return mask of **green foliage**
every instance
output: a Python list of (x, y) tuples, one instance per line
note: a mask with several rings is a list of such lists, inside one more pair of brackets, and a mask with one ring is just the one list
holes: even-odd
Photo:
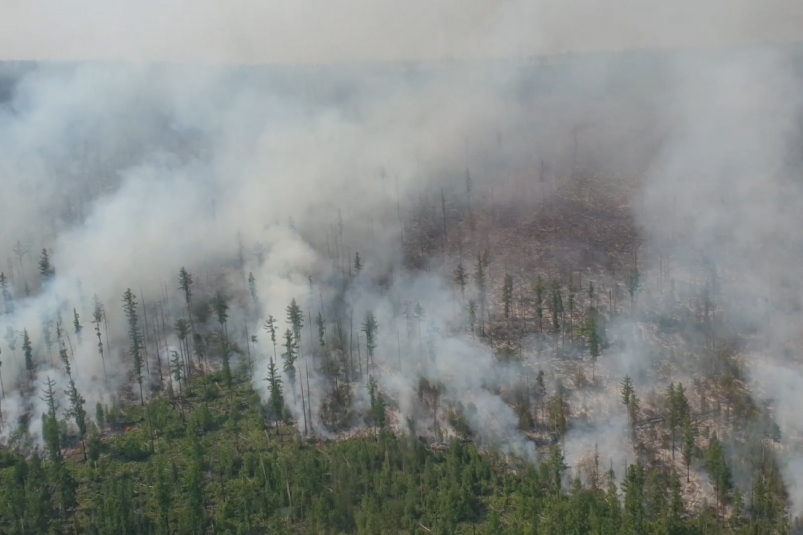
[(587, 341), (590, 355), (594, 363), (600, 354), (600, 339), (598, 329), (598, 311), (592, 307), (589, 310), (586, 321), (586, 326), (585, 328)]
[(297, 343), (296, 342), (297, 338), (293, 336), (293, 332), (288, 328), (285, 332), (284, 352), (282, 353), (283, 365), (283, 369), (288, 378), (292, 388), (295, 390), (296, 370), (295, 363), (297, 359), (298, 351)]
[(129, 352), (132, 358), (135, 376), (139, 386), (141, 405), (144, 405), (143, 380), (143, 369), (144, 367), (142, 335), (139, 328), (136, 297), (129, 288), (124, 292), (123, 299), (123, 307), (128, 323), (128, 331), (130, 343)]
[(35, 369), (35, 366), (33, 358), (32, 345), (31, 340), (28, 334), (27, 329), (23, 329), (23, 339), (22, 348), (24, 353), (25, 361), (25, 367), (29, 374), (31, 380), (33, 380), (33, 373)]
[(569, 413), (570, 411), (568, 403), (560, 393), (557, 393), (549, 399), (547, 404), (548, 418), (549, 425), (552, 432), (558, 436), (563, 436), (568, 431), (569, 421)]
[(319, 342), (321, 349), (325, 348), (326, 343), (325, 341), (326, 329), (326, 325), (322, 313), (319, 311), (316, 317), (316, 323), (318, 331)]
[(193, 280), (191, 274), (183, 267), (181, 267), (179, 273), (179, 288), (184, 293), (185, 301), (188, 307), (191, 305), (192, 291), (191, 286), (192, 288)]
[(730, 469), (726, 459), (724, 447), (715, 434), (710, 438), (706, 459), (706, 468), (708, 472), (710, 481), (716, 493), (717, 505), (724, 502), (732, 486), (732, 477)]
[[(769, 455), (759, 471), (743, 515), (737, 515), (740, 495), (732, 493), (733, 513), (728, 522), (707, 517), (687, 519), (681, 498), (682, 485), (677, 476), (636, 463), (627, 467), (619, 497), (613, 471), (586, 486), (576, 479), (566, 488), (570, 473), (561, 448), (554, 443), (538, 468), (515, 464), (497, 455), (480, 453), (474, 446), (455, 439), (445, 448), (434, 451), (419, 441), (380, 430), (375, 436), (318, 444), (286, 439), (290, 429), (267, 435), (262, 410), (247, 382), (235, 383), (231, 398), (204, 402), (195, 397), (200, 388), (221, 378), (215, 373), (189, 383), (189, 403), (181, 409), (165, 399), (152, 399), (147, 406), (157, 445), (151, 453), (147, 426), (138, 422), (146, 411), (133, 406), (113, 418), (133, 429), (111, 437), (105, 445), (98, 433), (90, 429), (87, 440), (88, 463), (69, 455), (44, 461), (34, 454), (27, 458), (11, 452), (0, 459), (0, 532), (15, 535), (39, 533), (128, 534), (273, 533), (443, 533), (472, 534), (555, 533), (724, 535), (728, 533), (784, 533), (784, 492), (777, 463)], [(372, 378), (368, 380), (372, 403), (367, 415), (380, 427), (383, 398)], [(458, 421), (450, 412), (449, 421)]]
[(378, 328), (378, 324), (372, 311), (368, 311), (362, 326), (362, 329), (366, 337), (366, 345), (368, 353), (369, 363), (373, 366), (373, 359), (376, 348), (376, 336)]
[(296, 342), (298, 345), (300, 342), (301, 331), (304, 324), (304, 314), (294, 297), (286, 309), (287, 319), (287, 323), (292, 327), (292, 331)]
[(100, 430), (103, 430), (105, 426), (105, 421), (106, 421), (104, 408), (101, 402), (96, 402), (96, 411), (95, 416), (97, 425)]
[(172, 352), (171, 350), (170, 369), (173, 380), (175, 380), (179, 387), (179, 395), (182, 396), (182, 374), (183, 366), (179, 356), (178, 352), (173, 350)]
[(385, 426), (386, 418), (386, 404), (379, 390), (376, 382), (372, 376), (369, 376), (369, 382), (370, 408), (370, 418), (374, 425), (379, 428), (383, 428)]
[(72, 376), (70, 374), (69, 379), (69, 387), (66, 392), (70, 403), (70, 407), (67, 416), (74, 418), (78, 431), (79, 439), (84, 443), (87, 431), (87, 414), (84, 408), (85, 401), (81, 394), (78, 391)]
[(273, 418), (277, 425), (277, 433), (278, 431), (278, 423), (284, 420), (285, 412), (285, 404), (282, 389), (282, 380), (278, 373), (277, 367), (273, 358), (269, 358), (268, 375), (266, 378), (269, 384), (269, 389), (270, 395), (269, 402), (269, 406)]
[(54, 464), (60, 464), (62, 459), (61, 434), (59, 427), (59, 421), (57, 416), (58, 406), (54, 391), (55, 381), (48, 377), (45, 384), (46, 388), (44, 394), (44, 398), (47, 404), (48, 412), (42, 415), (42, 436), (44, 440), (50, 456), (50, 461)]
[(624, 405), (629, 406), (631, 398), (634, 394), (634, 389), (629, 375), (626, 375), (621, 383), (621, 400)]
[(149, 458), (150, 451), (145, 434), (142, 430), (135, 430), (127, 433), (119, 438), (115, 443), (113, 450), (114, 455), (124, 462), (142, 462)]
[(80, 343), (81, 338), (81, 334), (83, 327), (80, 322), (80, 318), (76, 308), (74, 308), (73, 311), (74, 315), (73, 322), (74, 331)]

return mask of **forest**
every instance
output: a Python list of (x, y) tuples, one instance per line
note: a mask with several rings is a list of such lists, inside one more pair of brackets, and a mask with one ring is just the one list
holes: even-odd
[(230, 68), (65, 64), (0, 65), (0, 187), (0, 532), (11, 534), (428, 534), (773, 534), (801, 532), (803, 454), (799, 403), (802, 282), (799, 278), (803, 101), (775, 98), (803, 90), (803, 54), (798, 46), (671, 54), (663, 52), (565, 56), (536, 60), (356, 67)]

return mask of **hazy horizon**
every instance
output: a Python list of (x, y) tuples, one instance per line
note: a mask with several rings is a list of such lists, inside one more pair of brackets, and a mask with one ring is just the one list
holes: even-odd
[(793, 42), (803, 34), (803, 3), (786, 0), (755, 1), (685, 0), (668, 4), (630, 0), (579, 0), (572, 2), (542, 0), (537, 2), (480, 0), (471, 3), (443, 0), (434, 3), (417, 0), (400, 3), (380, 1), (351, 0), (335, 3), (313, 0), (292, 4), (199, 0), (190, 4), (185, 0), (105, 3), (83, 0), (64, 7), (44, 0), (8, 2), (0, 8), (0, 60), (114, 60), (222, 63), (227, 64), (302, 64), (469, 59), (649, 49), (704, 48), (737, 45)]

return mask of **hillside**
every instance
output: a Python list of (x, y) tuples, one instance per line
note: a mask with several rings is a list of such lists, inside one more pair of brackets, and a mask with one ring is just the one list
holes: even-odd
[(404, 68), (217, 69), (159, 65), (28, 65), (4, 82), (0, 118), (0, 334), (0, 533), (419, 533), (775, 534), (800, 532), (803, 419), (798, 415), (803, 311), (800, 229), (803, 111), (800, 49), (756, 48), (699, 53), (569, 56), (556, 63), (485, 62)]

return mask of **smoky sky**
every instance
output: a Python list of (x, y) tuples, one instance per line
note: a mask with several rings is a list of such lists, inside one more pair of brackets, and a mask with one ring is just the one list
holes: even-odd
[(194, 61), (236, 63), (325, 63), (334, 62), (454, 59), (646, 48), (674, 48), (705, 47), (799, 40), (803, 26), (803, 5), (794, 0), (681, 0), (673, 2), (654, 0), (476, 0), (469, 2), (453, 0), (395, 2), (388, 0), (305, 0), (300, 2), (195, 0), (101, 2), (97, 0), (82, 0), (65, 4), (49, 0), (9, 0), (0, 5), (0, 58), (11, 60), (31, 59), (169, 61)]

